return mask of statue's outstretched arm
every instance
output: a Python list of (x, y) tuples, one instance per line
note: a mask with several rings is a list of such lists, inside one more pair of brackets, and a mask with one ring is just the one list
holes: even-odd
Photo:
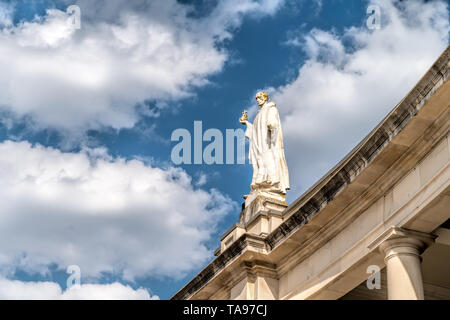
[(240, 119), (239, 120), (241, 124), (246, 125), (247, 128), (246, 129), (245, 136), (250, 140), (251, 140), (253, 124), (248, 121), (247, 112), (245, 109)]

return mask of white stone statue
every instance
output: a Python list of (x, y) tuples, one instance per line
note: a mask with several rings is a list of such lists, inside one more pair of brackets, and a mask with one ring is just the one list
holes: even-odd
[(254, 120), (253, 124), (248, 121), (246, 110), (239, 121), (247, 127), (245, 134), (250, 142), (249, 155), (249, 159), (253, 167), (253, 175), (251, 185), (252, 192), (259, 191), (280, 194), (284, 196), (290, 187), (289, 182), (289, 175), (284, 152), (282, 132), (279, 114), (275, 103), (268, 101), (268, 94), (264, 92), (259, 92), (256, 96), (256, 100), (260, 108)]

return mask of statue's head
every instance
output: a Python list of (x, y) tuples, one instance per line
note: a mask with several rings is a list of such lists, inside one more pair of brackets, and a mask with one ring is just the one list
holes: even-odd
[(267, 102), (269, 98), (267, 93), (263, 91), (261, 91), (256, 94), (256, 98), (257, 104), (261, 107)]

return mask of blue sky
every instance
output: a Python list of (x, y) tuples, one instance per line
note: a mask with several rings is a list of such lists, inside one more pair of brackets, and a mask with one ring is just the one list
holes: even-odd
[[(391, 110), (422, 76), (449, 43), (449, 9), (446, 1), (275, 0), (171, 1), (102, 1), (72, 0), (0, 1), (0, 171), (2, 175), (0, 199), (0, 298), (91, 298), (95, 297), (144, 298), (169, 298), (209, 262), (222, 234), (238, 219), (242, 196), (250, 191), (251, 165), (173, 165), (170, 156), (175, 143), (169, 140), (174, 129), (184, 128), (193, 133), (194, 121), (202, 120), (204, 130), (215, 127), (225, 134), (225, 130), (241, 128), (238, 120), (243, 109), (255, 110), (254, 94), (261, 89), (267, 90), (280, 111), (292, 189), (288, 194), (288, 202), (295, 200), (344, 156)], [(80, 265), (82, 287), (77, 291), (66, 290), (66, 268), (70, 265)], [(380, 7), (381, 29), (368, 30), (366, 9), (371, 3)], [(66, 8), (74, 4), (81, 8), (81, 29), (68, 28)]]

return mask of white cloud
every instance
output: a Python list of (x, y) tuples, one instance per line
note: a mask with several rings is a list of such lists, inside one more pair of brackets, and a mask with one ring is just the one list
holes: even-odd
[(228, 39), (232, 37), (232, 31), (240, 25), (244, 16), (249, 15), (255, 18), (268, 15), (274, 15), (284, 2), (284, 0), (262, 0), (258, 1), (248, 0), (227, 0), (225, 1), (219, 1), (217, 6), (211, 14), (210, 18), (201, 22), (202, 30), (209, 30), (209, 32), (216, 35), (221, 39)]
[(33, 147), (27, 142), (18, 143), (7, 141), (0, 144), (0, 236), (0, 274), (11, 274), (18, 268), (28, 272), (45, 274), (52, 263), (64, 270), (70, 265), (78, 265), (81, 269), (82, 279), (100, 278), (105, 271), (130, 281), (143, 276), (163, 276), (178, 277), (202, 265), (212, 257), (212, 250), (205, 245), (215, 231), (216, 223), (237, 207), (232, 201), (215, 190), (206, 191), (194, 188), (190, 176), (180, 169), (174, 168), (161, 169), (148, 166), (137, 160), (126, 161), (108, 156), (104, 150), (75, 153), (65, 153), (38, 145)]
[(323, 0), (315, 0), (313, 1), (315, 6), (314, 13), (316, 16), (319, 15), (323, 7)]
[(142, 288), (135, 290), (130, 287), (117, 282), (109, 284), (82, 284), (79, 288), (74, 287), (63, 291), (58, 283), (51, 282), (25, 282), (17, 280), (11, 280), (0, 277), (0, 300), (138, 300), (159, 299), (158, 296), (150, 296), (149, 292)]
[(13, 7), (11, 4), (7, 3), (0, 2), (0, 28), (3, 27), (7, 27), (12, 25), (12, 17)]
[[(281, 112), (287, 157), (293, 188), (290, 194), (293, 199), (310, 186), (333, 166), (382, 120), (420, 79), (448, 44), (449, 26), (449, 16), (448, 5), (443, 1), (371, 1), (381, 7), (382, 30), (367, 30), (363, 21), (361, 28), (354, 27), (347, 29), (342, 33), (313, 29), (302, 39), (289, 39), (288, 43), (302, 43), (303, 49), (308, 55), (307, 61), (300, 67), (298, 77), (293, 81), (281, 87), (269, 89), (272, 98), (277, 104)], [(350, 51), (348, 43), (352, 44)]]
[(197, 180), (195, 183), (196, 186), (199, 187), (204, 186), (207, 182), (208, 181), (208, 177), (206, 173), (202, 172), (201, 171), (198, 175)]
[[(283, 0), (230, 0), (222, 1), (205, 17), (191, 18), (192, 7), (173, 0), (91, 1), (67, 1), (67, 5), (78, 4), (81, 8), (81, 30), (76, 30), (68, 26), (68, 13), (55, 9), (48, 9), (45, 16), (13, 26), (0, 28), (0, 107), (12, 111), (19, 116), (31, 116), (38, 128), (53, 128), (73, 135), (88, 129), (100, 129), (104, 127), (111, 127), (116, 129), (133, 127), (140, 117), (147, 101), (171, 101), (185, 98), (193, 94), (193, 88), (207, 84), (209, 76), (222, 70), (228, 57), (227, 51), (220, 47), (224, 39), (231, 38), (231, 30), (239, 26), (244, 15), (269, 15), (275, 12)], [(3, 14), (0, 8), (0, 19), (8, 21), (10, 15)]]

